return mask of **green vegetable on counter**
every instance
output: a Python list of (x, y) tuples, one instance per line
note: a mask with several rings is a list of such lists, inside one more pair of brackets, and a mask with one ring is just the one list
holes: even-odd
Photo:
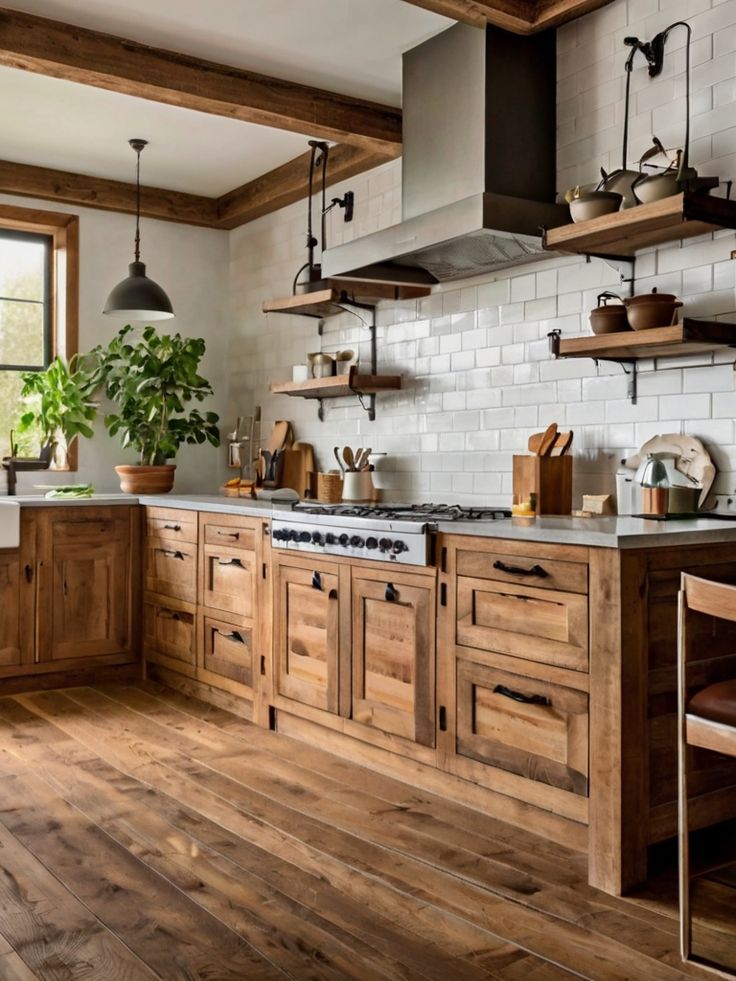
[(89, 498), (93, 496), (94, 492), (94, 486), (90, 484), (74, 484), (70, 485), (61, 485), (55, 486), (46, 492), (45, 497), (49, 499), (74, 499)]

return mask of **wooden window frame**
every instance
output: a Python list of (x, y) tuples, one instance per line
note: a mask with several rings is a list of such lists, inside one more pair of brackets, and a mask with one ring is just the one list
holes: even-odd
[[(67, 359), (78, 353), (79, 337), (79, 215), (0, 204), (0, 227), (10, 230), (33, 232), (49, 236), (52, 241), (51, 284), (50, 304), (51, 308), (51, 338), (50, 361), (59, 354)], [(76, 471), (78, 467), (78, 447), (76, 439), (69, 450), (68, 471)]]

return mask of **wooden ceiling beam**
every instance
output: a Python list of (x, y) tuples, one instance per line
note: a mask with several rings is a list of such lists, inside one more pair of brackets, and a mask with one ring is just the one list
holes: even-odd
[[(217, 198), (142, 186), (141, 191), (141, 213), (143, 217), (197, 226), (229, 230), (308, 197), (309, 153), (306, 153)], [(0, 193), (57, 202), (68, 206), (85, 207), (121, 213), (136, 214), (136, 187), (132, 184), (0, 160)], [(328, 162), (328, 184), (333, 185), (386, 162), (390, 158), (356, 147), (342, 144), (330, 147)]]
[[(133, 184), (0, 160), (0, 193), (53, 201), (63, 204), (116, 212), (136, 214), (136, 188)], [(216, 199), (197, 195), (143, 186), (141, 190), (141, 216), (203, 227), (220, 227)]]
[(0, 65), (25, 70), (172, 105), (334, 141), (352, 144), (389, 157), (401, 154), (401, 111), (395, 108), (203, 60), (188, 55), (151, 47), (130, 40), (0, 7)]
[(487, 24), (520, 34), (528, 34), (555, 27), (609, 4), (613, 0), (405, 0), (411, 4), (458, 21), (481, 27)]
[[(309, 153), (305, 153), (238, 188), (222, 196), (218, 202), (220, 227), (232, 229), (307, 197), (308, 191)], [(360, 148), (343, 144), (330, 147), (327, 171), (328, 183), (332, 185), (386, 162), (388, 158)]]

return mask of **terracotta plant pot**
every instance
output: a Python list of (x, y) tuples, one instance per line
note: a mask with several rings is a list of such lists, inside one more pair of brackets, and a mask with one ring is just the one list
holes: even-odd
[(119, 465), (114, 468), (120, 479), (120, 486), (123, 493), (142, 495), (147, 494), (161, 494), (170, 492), (173, 487), (176, 465), (166, 465), (156, 466)]

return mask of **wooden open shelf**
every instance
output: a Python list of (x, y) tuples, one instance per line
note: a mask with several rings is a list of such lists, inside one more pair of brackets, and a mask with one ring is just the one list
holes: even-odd
[(686, 192), (657, 201), (627, 209), (584, 222), (574, 223), (549, 229), (545, 233), (544, 245), (548, 250), (572, 254), (581, 254), (608, 257), (630, 257), (642, 249), (712, 232), (721, 228), (736, 228), (736, 202), (702, 193), (696, 194)]
[(398, 286), (390, 284), (325, 280), (325, 288), (311, 292), (298, 294), (281, 299), (264, 301), (262, 308), (265, 313), (295, 314), (319, 319), (323, 319), (345, 312), (344, 304), (353, 301), (362, 304), (374, 304), (382, 300), (402, 300), (420, 298), (429, 295), (431, 291), (430, 287), (416, 286)]
[(686, 356), (692, 354), (711, 352), (725, 346), (736, 347), (736, 324), (685, 318), (682, 324), (638, 331), (626, 331), (603, 335), (583, 336), (559, 340), (558, 358), (587, 358), (625, 361), (666, 356)]
[(310, 379), (304, 382), (295, 382), (271, 383), (270, 388), (271, 393), (310, 399), (336, 398), (354, 395), (371, 395), (386, 391), (399, 390), (401, 386), (401, 376), (393, 375), (360, 374), (353, 367), (349, 374)]

